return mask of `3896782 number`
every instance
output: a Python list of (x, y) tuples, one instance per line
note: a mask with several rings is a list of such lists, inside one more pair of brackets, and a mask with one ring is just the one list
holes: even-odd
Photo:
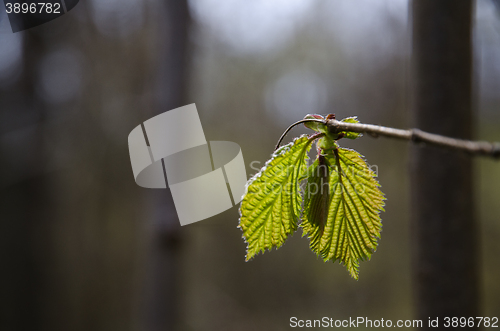
[(491, 327), (498, 328), (498, 317), (467, 317), (469, 318), (463, 317), (444, 317), (444, 327), (454, 327), (452, 328), (461, 327), (481, 327), (481, 326), (486, 328)]
[(14, 2), (16, 3), (5, 3), (6, 10), (7, 14), (15, 13), (16, 14), (22, 13), (24, 14), (29, 13), (36, 14), (34, 13), (61, 14), (61, 3), (29, 3), (31, 4), (25, 3), (20, 3)]

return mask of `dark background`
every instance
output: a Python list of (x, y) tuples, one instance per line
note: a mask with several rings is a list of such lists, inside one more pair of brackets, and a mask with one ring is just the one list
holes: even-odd
[[(394, 320), (414, 318), (411, 287), (408, 143), (367, 137), (341, 145), (355, 148), (378, 168), (379, 180), (387, 197), (381, 242), (371, 261), (361, 263), (359, 281), (352, 280), (343, 266), (318, 260), (299, 231), (281, 248), (244, 263), (245, 245), (240, 235), (237, 207), (202, 222), (180, 228), (168, 190), (148, 190), (134, 183), (128, 152), (127, 135), (135, 126), (156, 114), (195, 102), (208, 140), (230, 140), (241, 145), (249, 177), (266, 162), (284, 128), (308, 113), (336, 113), (339, 118), (357, 115), (362, 122), (404, 128), (409, 127), (411, 33), (407, 0), (264, 1), (218, 0), (166, 1), (140, 0), (91, 0), (80, 3), (64, 16), (36, 28), (12, 34), (3, 7), (0, 16), (0, 330), (287, 330), (291, 316), (303, 319), (363, 317)], [(500, 13), (493, 0), (477, 0), (474, 17), (475, 138), (500, 142)], [(500, 316), (500, 218), (500, 172), (498, 162), (479, 158), (474, 160), (474, 190), (480, 241), (481, 316)], [(301, 128), (293, 132), (297, 135), (308, 131)]]

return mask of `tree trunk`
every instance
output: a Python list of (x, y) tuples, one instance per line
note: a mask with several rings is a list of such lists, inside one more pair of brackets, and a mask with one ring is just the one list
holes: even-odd
[[(423, 321), (424, 329), (428, 328), (428, 318), (439, 318), (439, 326), (443, 327), (444, 317), (478, 317), (478, 271), (477, 232), (474, 211), (472, 173), (472, 159), (467, 155), (426, 147), (412, 146), (411, 161), (413, 271), (416, 316)], [(414, 0), (412, 9), (413, 29), (413, 102), (412, 107), (414, 126), (426, 131), (463, 139), (472, 139), (472, 26), (473, 0)]]
[(0, 276), (0, 330), (40, 330), (44, 319), (43, 313), (44, 283), (47, 277), (46, 266), (49, 262), (50, 248), (47, 229), (52, 223), (52, 197), (50, 190), (50, 179), (46, 172), (43, 138), (43, 122), (46, 110), (44, 104), (36, 94), (34, 88), (35, 74), (39, 59), (45, 54), (45, 43), (39, 34), (32, 31), (25, 31), (24, 36), (23, 74), (19, 81), (6, 90), (0, 92), (0, 98), (4, 100), (3, 117), (9, 121), (5, 128), (12, 124), (12, 131), (2, 132), (2, 139), (12, 133), (14, 137), (1, 144), (0, 155), (2, 160), (0, 205), (2, 212), (2, 220), (0, 226), (0, 256), (3, 271)]
[[(150, 237), (149, 267), (147, 280), (146, 311), (146, 330), (153, 331), (174, 330), (178, 328), (179, 318), (179, 257), (182, 240), (180, 230), (180, 225), (171, 195), (169, 190), (153, 190), (150, 195), (155, 204)], [(190, 16), (187, 0), (166, 0), (163, 5), (163, 19), (165, 23), (161, 32), (166, 41), (160, 51), (160, 64), (158, 82), (157, 105), (155, 114), (148, 114), (148, 118), (186, 104), (189, 61), (189, 40)]]

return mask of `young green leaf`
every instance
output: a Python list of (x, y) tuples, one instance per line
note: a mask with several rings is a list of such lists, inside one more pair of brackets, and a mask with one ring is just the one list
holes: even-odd
[(317, 160), (308, 168), (307, 173), (309, 175), (306, 187), (305, 186), (304, 213), (304, 218), (311, 221), (309, 222), (315, 226), (311, 230), (311, 248), (314, 252), (320, 248), (318, 247), (328, 216), (328, 212), (330, 204), (330, 190), (329, 181), (331, 169), (324, 155), (319, 155)]
[[(351, 132), (342, 132), (340, 133), (344, 133), (345, 136), (343, 137), (350, 139), (355, 139), (361, 137), (362, 135), (361, 133)], [(341, 122), (352, 123), (359, 123), (359, 121), (357, 118), (357, 116), (352, 116), (354, 117), (350, 117), (342, 119)]]
[(240, 208), (240, 221), (239, 226), (243, 232), (243, 236), (247, 243), (247, 251), (246, 260), (248, 261), (257, 254), (273, 247), (279, 248), (291, 233), (296, 230), (301, 211), (302, 197), (299, 187), (300, 180), (306, 171), (307, 153), (314, 139), (309, 139), (305, 134), (289, 144), (282, 147), (276, 151), (259, 173), (249, 180)]
[[(372, 252), (376, 250), (382, 226), (379, 214), (383, 209), (385, 197), (379, 189), (379, 184), (375, 178), (375, 174), (367, 165), (360, 154), (350, 149), (339, 148), (335, 154), (326, 154), (326, 160), (332, 167), (329, 176), (329, 199), (328, 214), (325, 222), (316, 215), (322, 215), (314, 208), (325, 208), (321, 204), (315, 203), (316, 196), (310, 193), (313, 188), (307, 188), (305, 197), (303, 221), (300, 225), (303, 229), (303, 236), (307, 235), (310, 240), (310, 248), (325, 261), (338, 261), (344, 264), (353, 278), (358, 279), (358, 269), (360, 260), (370, 259)], [(315, 163), (308, 172), (314, 173), (319, 163)], [(311, 177), (313, 183), (315, 177)]]

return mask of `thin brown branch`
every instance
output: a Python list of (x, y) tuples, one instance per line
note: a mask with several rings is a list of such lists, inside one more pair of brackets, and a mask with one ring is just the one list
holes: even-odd
[(288, 127), (279, 139), (279, 140), (275, 148), (276, 151), (279, 148), (282, 141), (288, 132), (294, 127), (299, 124), (309, 122), (315, 122), (324, 123), (324, 120), (316, 119), (304, 119), (294, 123)]
[(382, 136), (411, 141), (415, 143), (423, 143), (449, 149), (463, 151), (470, 154), (487, 156), (495, 158), (500, 158), (500, 143), (492, 143), (481, 141), (474, 141), (457, 139), (430, 133), (417, 129), (404, 130), (381, 126), (368, 124), (342, 122), (334, 119), (326, 120), (329, 132), (338, 133), (345, 131), (364, 133), (374, 137)]

